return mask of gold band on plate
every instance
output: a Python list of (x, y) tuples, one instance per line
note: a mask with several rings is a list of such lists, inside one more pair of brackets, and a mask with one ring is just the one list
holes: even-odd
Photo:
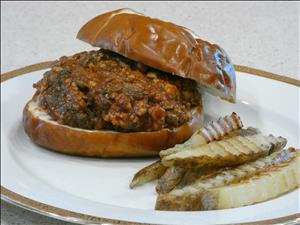
[[(71, 211), (63, 209), (53, 206), (39, 202), (29, 198), (25, 197), (7, 189), (1, 185), (1, 199), (2, 199), (8, 202), (29, 210), (39, 213), (46, 216), (70, 222), (78, 223), (83, 224), (103, 224), (110, 225), (108, 224), (138, 225), (148, 225), (145, 223), (138, 223), (134, 222), (117, 220), (92, 216)], [(283, 217), (255, 222), (251, 222), (235, 224), (230, 225), (265, 225), (278, 224), (285, 225), (283, 224), (290, 225), (295, 225), (300, 223), (300, 213), (295, 214)]]
[[(6, 188), (1, 185), (1, 199), (16, 205), (24, 208), (47, 216), (66, 221), (71, 222), (83, 224), (122, 224), (126, 225), (139, 224), (146, 224), (127, 221), (116, 220), (107, 218), (103, 218), (75, 212), (63, 209), (36, 201), (16, 193)], [(266, 78), (290, 84), (295, 86), (300, 87), (300, 80), (295, 79), (288, 77), (253, 68), (241, 65), (235, 65), (236, 71)], [(12, 78), (23, 75), (29, 73), (49, 68), (57, 61), (48, 61), (31, 65), (5, 73), (1, 74), (1, 83)], [(258, 225), (281, 224), (292, 225), (300, 223), (300, 213), (287, 216), (273, 219), (254, 222), (240, 223), (238, 224), (249, 225)], [(237, 224), (230, 224), (233, 225), (239, 225)]]
[[(267, 78), (275, 80), (286, 83), (300, 87), (300, 80), (295, 79), (288, 76), (286, 76), (280, 75), (250, 67), (241, 65), (234, 65), (235, 70), (239, 72), (247, 73), (248, 74)], [(1, 83), (9, 79), (28, 73), (50, 68), (56, 61), (45, 61), (47, 62), (43, 62), (27, 66), (8, 72), (1, 74)]]
[(9, 79), (22, 75), (33, 72), (49, 68), (57, 61), (45, 61), (47, 62), (43, 62), (27, 66), (21, 68), (8, 72), (1, 74), (1, 83)]
[(275, 80), (293, 85), (300, 87), (300, 80), (295, 79), (290, 77), (276, 74), (269, 72), (246, 66), (240, 65), (234, 65), (235, 70), (239, 72), (246, 73), (248, 74), (262, 77)]

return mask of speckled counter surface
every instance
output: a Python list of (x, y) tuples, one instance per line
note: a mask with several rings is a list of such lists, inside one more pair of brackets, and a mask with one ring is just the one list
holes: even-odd
[[(92, 49), (86, 44), (81, 42), (75, 38), (78, 30), (85, 22), (100, 13), (118, 8), (129, 7), (153, 17), (158, 17), (190, 28), (203, 38), (219, 44), (227, 51), (235, 64), (242, 64), (280, 74), (288, 75), (300, 79), (300, 54), (299, 37), (300, 15), (300, 4), (296, 2), (264, 2), (260, 3), (224, 2), (175, 2), (61, 2), (1, 2), (1, 73), (35, 63), (55, 59), (63, 55), (69, 55), (80, 51)], [(1, 224), (6, 225), (69, 224), (33, 213), (1, 201)]]

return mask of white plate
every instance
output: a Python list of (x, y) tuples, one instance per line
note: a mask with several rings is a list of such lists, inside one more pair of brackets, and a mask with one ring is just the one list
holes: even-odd
[[(254, 222), (264, 220), (270, 220), (274, 222), (296, 218), (299, 211), (299, 189), (275, 199), (265, 202), (245, 207), (223, 210), (192, 212), (167, 212), (154, 210), (156, 195), (153, 183), (131, 190), (128, 185), (133, 175), (141, 168), (155, 160), (153, 159), (96, 159), (68, 156), (46, 150), (33, 144), (25, 134), (22, 125), (22, 109), (34, 92), (32, 84), (40, 79), (44, 71), (39, 71), (5, 81), (1, 85), (1, 178), (1, 198), (38, 212), (62, 219), (80, 223), (94, 223), (126, 221), (145, 223), (166, 224), (220, 224)], [(238, 103), (234, 105), (217, 99), (208, 95), (204, 97), (206, 113), (215, 118), (235, 111), (240, 115), (245, 124), (260, 128), (263, 132), (288, 137), (288, 146), (294, 146), (299, 147), (300, 127), (299, 116), (300, 88), (295, 85), (238, 72), (237, 77), (237, 83)]]

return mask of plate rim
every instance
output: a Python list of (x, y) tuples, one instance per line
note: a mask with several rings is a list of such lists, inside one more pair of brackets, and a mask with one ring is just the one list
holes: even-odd
[[(12, 204), (43, 215), (64, 221), (82, 224), (124, 224), (128, 225), (135, 224), (149, 224), (122, 220), (93, 216), (64, 209), (43, 203), (24, 196), (10, 190), (1, 185), (1, 199)], [(251, 75), (258, 76), (277, 81), (300, 87), (300, 80), (285, 76), (250, 67), (241, 65), (234, 65), (236, 71), (244, 73)], [(56, 61), (48, 61), (34, 64), (27, 66), (8, 72), (1, 74), (1, 83), (15, 77), (27, 74), (33, 72), (46, 69), (51, 67)], [(237, 224), (251, 225), (274, 224), (297, 224), (300, 220), (300, 213), (292, 214), (292, 215), (253, 222), (239, 223)], [(231, 225), (237, 225), (236, 223)]]
[[(146, 225), (150, 223), (131, 222), (133, 221), (118, 220), (102, 217), (91, 216), (91, 215), (79, 213), (50, 205), (31, 199), (10, 190), (6, 188), (1, 185), (1, 199), (7, 202), (30, 211), (38, 213), (45, 216), (69, 222), (81, 224), (108, 224), (139, 225)], [(297, 224), (300, 220), (300, 213), (290, 215), (266, 220), (262, 220), (254, 222), (236, 223), (225, 224), (227, 225), (269, 225), (273, 224), (290, 225)]]

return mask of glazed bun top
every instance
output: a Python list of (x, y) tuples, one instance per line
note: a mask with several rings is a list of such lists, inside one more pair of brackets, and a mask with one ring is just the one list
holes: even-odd
[(211, 93), (231, 102), (235, 102), (236, 81), (234, 68), (228, 56), (223, 49), (216, 45), (200, 39), (191, 31), (184, 27), (176, 25), (172, 23), (148, 17), (129, 9), (120, 9), (99, 15), (88, 22), (80, 29), (77, 38), (94, 46), (113, 51), (126, 57), (154, 68), (176, 75), (194, 80)]

